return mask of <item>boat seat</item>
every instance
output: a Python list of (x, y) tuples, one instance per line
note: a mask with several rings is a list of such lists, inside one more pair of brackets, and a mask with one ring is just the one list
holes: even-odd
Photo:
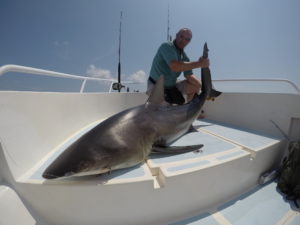
[[(165, 178), (188, 173), (217, 165), (241, 158), (245, 158), (249, 160), (253, 157), (255, 157), (257, 152), (271, 148), (281, 142), (281, 139), (252, 131), (208, 120), (196, 120), (192, 125), (199, 131), (188, 133), (173, 143), (172, 146), (181, 146), (199, 144), (204, 144), (203, 148), (197, 152), (192, 152), (181, 154), (170, 155), (158, 154), (151, 154), (147, 162), (133, 167), (110, 172), (111, 173), (98, 176), (78, 177), (74, 177), (66, 179), (47, 181), (48, 182), (64, 182), (88, 180), (95, 180), (102, 183), (108, 184), (133, 182), (142, 181), (154, 182), (154, 187), (157, 188), (165, 185), (166, 179)], [(19, 182), (42, 183), (46, 181), (41, 175), (43, 172), (57, 156), (63, 152), (68, 146), (84, 134), (100, 123), (102, 121), (96, 121), (82, 129), (52, 151), (47, 156), (31, 169), (18, 179)]]
[(214, 209), (212, 209), (208, 212), (203, 212), (188, 218), (175, 222), (169, 225), (197, 224), (210, 225), (218, 224), (235, 225), (251, 225), (255, 224), (272, 225), (277, 224), (293, 225), (300, 224), (300, 214), (293, 202), (285, 201), (283, 197), (276, 189), (276, 184), (274, 181), (263, 186), (258, 186), (252, 189), (238, 197)]

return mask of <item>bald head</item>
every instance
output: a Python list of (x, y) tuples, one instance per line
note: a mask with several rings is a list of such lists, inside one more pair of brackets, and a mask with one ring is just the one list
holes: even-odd
[(181, 28), (183, 29), (180, 29), (176, 35), (176, 45), (180, 48), (182, 49), (191, 41), (192, 37), (192, 33), (190, 29), (186, 28)]
[(183, 34), (181, 33), (186, 34), (190, 34), (188, 35), (192, 36), (192, 31), (188, 28), (181, 28), (178, 32), (177, 34)]

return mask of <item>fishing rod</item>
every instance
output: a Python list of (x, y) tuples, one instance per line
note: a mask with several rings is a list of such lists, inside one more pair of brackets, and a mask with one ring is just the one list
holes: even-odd
[(168, 12), (167, 27), (167, 41), (172, 41), (172, 36), (170, 34), (170, 22), (169, 17), (170, 15), (169, 10), (170, 12), (169, 7), (169, 1), (168, 3)]
[(118, 83), (114, 83), (113, 85), (113, 89), (116, 90), (118, 90), (119, 93), (123, 87), (126, 87), (121, 84), (121, 40), (122, 24), (122, 10), (120, 13), (120, 18), (119, 35), (119, 41), (118, 58)]
[[(121, 60), (120, 62), (121, 58), (121, 36), (122, 20), (122, 10), (120, 13), (120, 20), (119, 35), (119, 49), (118, 53), (119, 57), (118, 66), (118, 82), (120, 86), (121, 83)], [(122, 87), (119, 86), (118, 92), (119, 90), (119, 93)]]

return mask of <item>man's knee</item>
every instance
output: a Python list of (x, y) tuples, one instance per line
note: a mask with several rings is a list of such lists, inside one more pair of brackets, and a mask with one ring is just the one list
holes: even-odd
[(185, 90), (187, 94), (192, 94), (199, 93), (200, 89), (201, 88), (197, 87), (194, 85), (187, 82), (186, 86), (186, 90)]

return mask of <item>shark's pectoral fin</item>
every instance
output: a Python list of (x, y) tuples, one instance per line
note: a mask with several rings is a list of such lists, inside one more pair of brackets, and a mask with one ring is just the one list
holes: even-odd
[(193, 126), (192, 124), (187, 132), (188, 133), (200, 132)]
[(199, 145), (179, 146), (165, 146), (167, 147), (160, 146), (153, 146), (152, 149), (152, 153), (170, 154), (179, 154), (194, 151), (196, 151), (203, 147), (203, 144), (199, 144)]

